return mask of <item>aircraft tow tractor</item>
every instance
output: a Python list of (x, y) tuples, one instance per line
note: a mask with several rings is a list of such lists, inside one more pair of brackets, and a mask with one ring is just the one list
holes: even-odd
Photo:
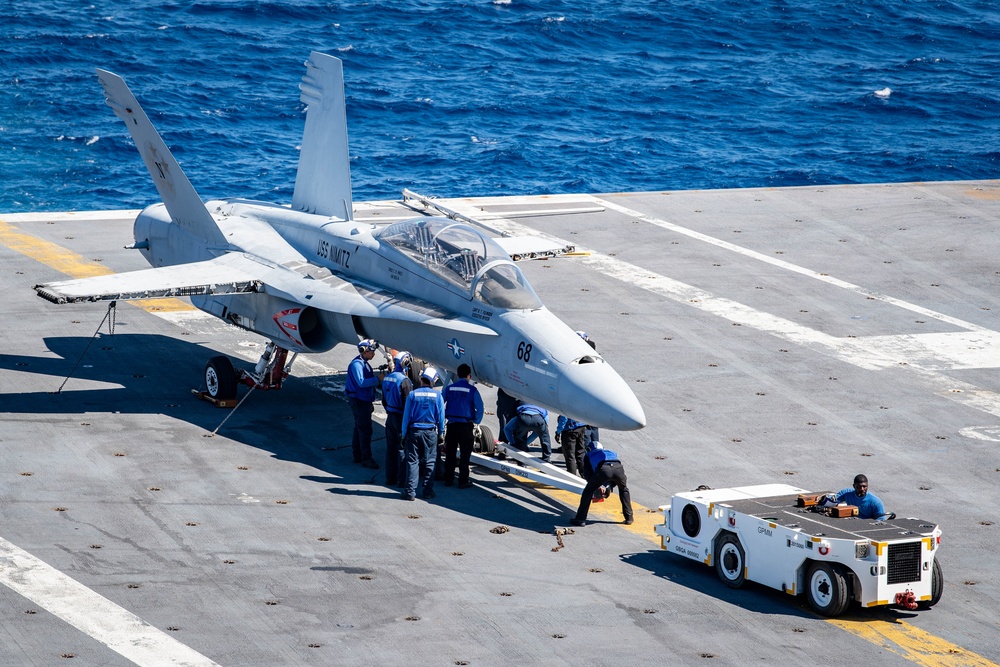
[(853, 599), (865, 607), (896, 605), (910, 609), (927, 609), (938, 602), (943, 592), (943, 573), (937, 556), (942, 532), (937, 524), (916, 518), (876, 520), (861, 519), (844, 511), (824, 515), (811, 506), (810, 492), (783, 483), (723, 489), (702, 488), (673, 495), (669, 505), (660, 506), (665, 522), (654, 529), (661, 538), (661, 547), (670, 552), (714, 567), (723, 584), (738, 589), (748, 580), (795, 595), (804, 592), (812, 609), (821, 615), (831, 617), (842, 614)]

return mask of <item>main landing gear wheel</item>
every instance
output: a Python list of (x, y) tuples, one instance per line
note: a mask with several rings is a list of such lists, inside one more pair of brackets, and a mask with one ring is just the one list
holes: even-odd
[(724, 532), (717, 541), (715, 552), (715, 567), (720, 580), (730, 588), (741, 588), (745, 582), (745, 553), (739, 539), (734, 533)]
[(237, 376), (231, 360), (225, 356), (217, 356), (209, 359), (205, 367), (205, 383), (208, 396), (216, 400), (230, 400), (235, 398), (237, 394)]
[(490, 429), (483, 425), (476, 425), (474, 428), (474, 446), (473, 448), (475, 452), (489, 455), (496, 451), (496, 441)]
[(939, 558), (935, 557), (932, 572), (931, 599), (927, 601), (922, 601), (918, 602), (918, 608), (924, 610), (928, 609), (938, 603), (943, 593), (944, 580), (942, 567), (939, 562)]
[(829, 617), (834, 617), (844, 613), (849, 603), (849, 593), (847, 581), (837, 566), (824, 562), (817, 562), (812, 565), (808, 571), (805, 591), (810, 605), (818, 614)]

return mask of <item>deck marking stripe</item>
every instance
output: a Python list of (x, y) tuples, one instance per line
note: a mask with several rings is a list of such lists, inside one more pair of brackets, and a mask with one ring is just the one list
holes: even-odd
[(0, 241), (9, 248), (69, 276), (76, 278), (83, 278), (106, 275), (114, 273), (111, 269), (101, 264), (84, 259), (82, 256), (67, 250), (56, 244), (35, 237), (21, 231), (0, 218)]
[(845, 289), (858, 294), (891, 304), (929, 318), (944, 322), (966, 330), (992, 333), (993, 330), (958, 319), (887, 295), (872, 291), (857, 285), (793, 264), (681, 226), (595, 197), (595, 202), (608, 208), (638, 219), (649, 224), (693, 238), (765, 263)]
[[(826, 347), (842, 360), (872, 370), (897, 365), (898, 360), (864, 345), (863, 339), (840, 339), (726, 299), (718, 298), (709, 292), (600, 253), (591, 251), (591, 256), (577, 260), (608, 276), (724, 317), (737, 320), (790, 341), (814, 348)], [(974, 667), (1000, 667), (993, 662), (904, 622), (892, 623), (866, 620), (862, 623), (826, 619), (830, 623), (881, 647), (889, 640), (898, 647), (894, 652), (923, 666), (968, 665)], [(905, 367), (917, 372), (930, 382), (938, 395), (1000, 416), (1000, 395), (948, 378), (942, 374), (912, 366)], [(875, 293), (842, 281), (830, 280), (828, 282), (969, 330), (988, 333), (992, 331)], [(660, 546), (660, 541), (652, 527), (662, 521), (662, 513), (651, 514), (643, 507), (633, 502), (634, 524), (625, 528)], [(552, 240), (560, 240), (543, 232), (510, 220), (491, 220), (497, 227), (513, 234), (537, 235)], [(621, 521), (618, 501), (611, 504), (592, 504), (590, 514), (604, 521)], [(577, 496), (565, 491), (545, 488), (546, 493), (575, 508), (579, 501)], [(779, 264), (769, 257), (760, 255), (761, 259), (821, 279), (827, 278), (787, 263)], [(651, 221), (647, 216), (595, 198), (608, 207)], [(964, 387), (963, 393), (953, 393), (945, 387)], [(874, 628), (877, 623), (878, 631), (866, 631), (865, 627)], [(734, 250), (752, 252), (733, 246)]]
[[(824, 620), (849, 633), (883, 648), (923, 667), (998, 667), (997, 663), (903, 621), (894, 622), (866, 618), (855, 620), (839, 618)], [(632, 525), (621, 527), (644, 538), (661, 547), (661, 537), (655, 533), (655, 526), (662, 525), (664, 514), (658, 511), (652, 512), (643, 506), (633, 502), (634, 521)], [(623, 519), (620, 509), (620, 499), (613, 495), (603, 503), (591, 503), (588, 520), (619, 522)], [(579, 495), (523, 480), (571, 507), (576, 507), (579, 502)]]
[[(725, 298), (718, 297), (707, 291), (653, 272), (644, 268), (589, 249), (590, 255), (575, 260), (607, 276), (712, 314), (753, 328), (868, 370), (904, 368), (921, 376), (927, 387), (939, 397), (1000, 417), (1000, 393), (986, 390), (919, 366), (914, 360), (911, 341), (930, 341), (939, 336), (966, 336), (970, 334), (930, 334), (857, 338), (839, 338)], [(565, 243), (562, 239), (510, 220), (492, 221), (496, 227), (514, 235), (533, 235)], [(998, 337), (994, 331), (928, 311), (927, 315), (974, 331), (992, 339)], [(889, 303), (903, 305), (900, 301), (875, 293), (869, 293)], [(988, 366), (964, 364), (962, 368), (997, 367), (995, 362)], [(888, 343), (894, 338), (901, 342), (894, 346)], [(936, 351), (928, 347), (925, 356)], [(904, 360), (909, 365), (899, 366)], [(847, 287), (851, 284), (838, 281)], [(867, 295), (868, 291), (856, 288)]]
[(938, 667), (942, 665), (953, 667), (997, 667), (995, 663), (984, 657), (946, 641), (908, 623), (877, 620), (860, 620), (828, 619), (829, 623), (879, 646), (888, 651), (924, 667)]
[(218, 666), (215, 662), (200, 654), (51, 566), (0, 537), (0, 582), (11, 589), (141, 667), (158, 667), (170, 665), (189, 667)]
[[(811, 343), (834, 349), (839, 358), (872, 370), (897, 363), (857, 342), (845, 341), (732, 301), (716, 297), (710, 293), (663, 276), (651, 276), (649, 271), (599, 253), (594, 253), (584, 261), (607, 275), (642, 287), (680, 301), (687, 301), (717, 315), (732, 318), (738, 312), (760, 329), (807, 346)], [(1000, 667), (985, 658), (903, 622), (866, 621), (857, 622), (832, 619), (827, 621), (861, 638), (878, 645), (920, 665), (933, 666), (944, 664), (977, 667)], [(646, 215), (594, 197), (597, 203), (647, 222), (724, 248), (912, 311), (972, 331), (992, 333), (989, 329), (919, 307), (797, 266)], [(0, 220), (0, 242), (12, 249), (75, 278), (112, 273), (108, 268), (91, 262), (58, 246), (33, 237)], [(624, 528), (659, 545), (653, 527), (661, 522), (661, 514), (648, 512), (643, 506), (633, 503), (635, 514), (633, 525)], [(610, 506), (600, 503), (591, 505), (590, 515), (605, 521), (620, 521), (622, 516), (617, 501)], [(978, 390), (974, 406), (1000, 416), (997, 399)], [(546, 488), (547, 493), (572, 507), (578, 504), (578, 495), (565, 491)], [(5, 544), (17, 549), (0, 537), (0, 581), (21, 593), (8, 582), (3, 567)], [(519, 232), (547, 236), (531, 228), (509, 221), (502, 221)], [(135, 303), (148, 310), (171, 299), (158, 299)], [(111, 605), (108, 601), (66, 577), (70, 581)], [(175, 310), (194, 310), (183, 302), (175, 299), (182, 307)], [(117, 609), (151, 628), (125, 610)], [(217, 664), (211, 662), (169, 664)], [(935, 373), (925, 371), (931, 377), (942, 377)]]
[[(64, 274), (76, 279), (113, 274), (113, 270), (101, 264), (90, 260), (59, 245), (28, 234), (0, 218), (0, 242), (7, 247)], [(193, 306), (179, 299), (172, 298), (127, 301), (129, 304), (150, 312), (173, 312), (194, 310)]]

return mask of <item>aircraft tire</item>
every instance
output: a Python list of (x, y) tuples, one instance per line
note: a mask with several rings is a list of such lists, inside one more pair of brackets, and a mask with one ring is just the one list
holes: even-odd
[(218, 400), (230, 400), (235, 398), (237, 394), (237, 382), (236, 373), (232, 363), (228, 357), (220, 355), (209, 359), (205, 367), (205, 383), (207, 394), (212, 398)]
[(809, 569), (807, 574), (805, 590), (808, 601), (813, 610), (820, 615), (828, 617), (836, 617), (843, 613), (848, 607), (850, 596), (847, 581), (837, 566), (826, 562), (815, 562)]
[(734, 589), (742, 587), (746, 581), (745, 576), (746, 567), (745, 552), (737, 535), (731, 532), (723, 531), (716, 542), (715, 555), (715, 569), (720, 580), (729, 587)]
[(496, 449), (496, 442), (492, 431), (484, 425), (479, 425), (475, 426), (474, 433), (475, 431), (474, 450), (478, 453), (483, 453), (488, 455), (494, 453)]
[(417, 388), (421, 386), (420, 376), (428, 365), (426, 361), (413, 357), (409, 367), (409, 376), (414, 388)]
[(933, 565), (932, 573), (931, 596), (930, 600), (918, 602), (918, 608), (924, 610), (928, 609), (938, 603), (942, 597), (944, 584), (943, 569), (939, 562), (939, 558), (935, 557)]

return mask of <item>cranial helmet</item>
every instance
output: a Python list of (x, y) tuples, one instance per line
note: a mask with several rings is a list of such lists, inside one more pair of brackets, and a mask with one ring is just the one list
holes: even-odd
[(438, 377), (438, 371), (434, 368), (428, 365), (423, 371), (420, 376), (422, 380), (427, 380), (432, 387)]
[(378, 344), (376, 340), (372, 339), (364, 339), (358, 343), (357, 347), (358, 347), (359, 352), (374, 351), (378, 349)]
[(393, 357), (394, 362), (399, 369), (404, 369), (412, 363), (412, 357), (410, 353), (405, 351), (397, 351)]
[(592, 451), (596, 450), (603, 449), (603, 445), (599, 442), (593, 441), (588, 444), (588, 451)]
[(589, 341), (589, 336), (587, 332), (580, 330), (575, 332), (579, 337), (585, 341)]

